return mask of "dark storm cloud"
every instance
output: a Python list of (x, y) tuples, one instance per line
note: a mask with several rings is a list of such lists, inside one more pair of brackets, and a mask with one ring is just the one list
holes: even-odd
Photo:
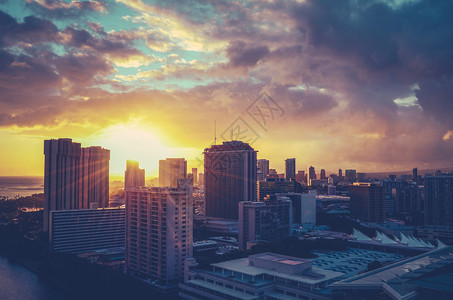
[[(420, 89), (416, 94), (420, 104), (425, 112), (438, 117), (439, 121), (451, 126), (453, 122), (450, 116), (453, 112), (453, 83), (451, 79), (453, 75), (453, 19), (451, 15), (453, 11), (453, 1), (412, 1), (396, 6), (390, 6), (382, 1), (322, 1), (309, 1), (296, 7), (293, 14), (299, 29), (306, 37), (307, 44), (330, 57), (334, 66), (335, 60), (348, 62), (350, 70), (337, 86), (343, 89), (358, 106), (364, 109), (372, 108), (378, 110), (378, 105), (394, 106), (393, 99), (410, 93), (411, 85), (419, 84)], [(388, 109), (382, 112), (388, 114)]]
[(444, 122), (450, 126), (450, 129), (453, 129), (453, 78), (445, 78), (447, 77), (436, 80), (426, 80), (419, 84), (420, 89), (415, 92), (418, 99), (418, 102), (423, 108), (426, 113), (437, 118), (439, 121)]
[(323, 51), (327, 51), (331, 54), (346, 58), (370, 72), (368, 76), (381, 76), (381, 71), (398, 73), (405, 76), (400, 79), (418, 80), (434, 76), (440, 76), (452, 73), (453, 67), (453, 21), (451, 14), (453, 10), (453, 1), (419, 1), (409, 2), (393, 9), (381, 1), (367, 2), (347, 1), (310, 1), (295, 9), (294, 16), (298, 22), (300, 31), (306, 34), (308, 43)]
[(244, 42), (240, 41), (231, 42), (227, 50), (227, 55), (229, 59), (230, 64), (234, 67), (240, 66), (249, 67), (256, 65), (258, 61), (270, 53), (270, 52), (267, 46), (252, 46), (248, 45)]

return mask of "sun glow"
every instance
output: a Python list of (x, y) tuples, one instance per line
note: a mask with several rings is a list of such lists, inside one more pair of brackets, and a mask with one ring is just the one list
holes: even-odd
[(89, 144), (98, 145), (111, 150), (110, 165), (110, 174), (123, 175), (126, 165), (126, 160), (134, 160), (139, 162), (141, 168), (145, 168), (146, 176), (153, 176), (154, 177), (158, 175), (158, 168), (159, 160), (168, 157), (172, 157), (176, 150), (164, 144), (162, 136), (156, 129), (142, 127), (138, 125), (130, 124), (118, 124), (104, 129), (101, 133), (90, 139)]

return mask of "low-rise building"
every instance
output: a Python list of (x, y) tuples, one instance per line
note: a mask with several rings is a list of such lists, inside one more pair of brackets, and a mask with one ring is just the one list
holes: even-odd
[(96, 250), (119, 247), (124, 247), (125, 243), (125, 208), (106, 208), (104, 209), (59, 210), (50, 212), (49, 241), (51, 250), (55, 252), (71, 253), (75, 254), (91, 252)]
[(212, 264), (212, 271), (197, 269), (197, 264), (195, 260), (186, 260), (184, 282), (179, 285), (180, 289), (179, 296), (183, 299), (235, 299), (248, 300), (307, 299), (330, 299), (327, 287), (343, 275), (342, 273), (313, 267), (310, 260), (303, 259), (272, 253), (261, 253), (244, 258)]

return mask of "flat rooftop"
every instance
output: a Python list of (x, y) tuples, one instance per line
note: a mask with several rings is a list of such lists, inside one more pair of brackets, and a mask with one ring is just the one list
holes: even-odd
[(295, 265), (303, 264), (304, 263), (309, 262), (309, 260), (301, 259), (297, 258), (291, 258), (284, 256), (272, 253), (266, 253), (262, 255), (260, 254), (254, 257), (259, 258), (265, 260), (282, 263), (282, 264)]
[(312, 259), (313, 266), (337, 272), (341, 272), (344, 273), (343, 278), (348, 278), (354, 276), (367, 269), (367, 265), (375, 260), (382, 262), (396, 261), (404, 259), (406, 257), (398, 254), (352, 248), (347, 248), (347, 251), (314, 251), (312, 252), (320, 257)]
[[(312, 267), (310, 260), (303, 259), (271, 253), (262, 253), (249, 257), (252, 259), (244, 258), (234, 260), (211, 264), (216, 272), (222, 269), (243, 274), (254, 277), (262, 274), (266, 274), (313, 285), (315, 284), (342, 277), (344, 273)], [(305, 272), (299, 273), (295, 273), (287, 272), (288, 268), (287, 267), (293, 267), (302, 266)], [(269, 269), (266, 265), (266, 262), (277, 263), (286, 266), (282, 268)], [(256, 266), (254, 266), (254, 258), (264, 261), (265, 268)], [(308, 271), (304, 265), (308, 265), (309, 269)]]
[[(405, 284), (406, 282), (415, 280), (423, 275), (439, 269), (447, 265), (453, 265), (453, 247), (445, 247), (440, 249), (436, 249), (426, 253), (413, 257), (408, 258), (369, 272), (348, 278), (330, 285), (335, 289), (358, 289), (356, 288), (369, 289), (383, 288), (394, 294), (398, 294), (398, 298), (403, 298), (416, 291), (412, 284)], [(435, 283), (434, 280), (428, 284), (432, 285)], [(419, 285), (427, 283), (420, 281)]]

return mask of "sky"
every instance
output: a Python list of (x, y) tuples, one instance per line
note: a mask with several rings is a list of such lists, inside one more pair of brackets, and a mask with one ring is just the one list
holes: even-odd
[(237, 1), (223, 0), (152, 1), (138, 0), (95, 1), (46, 0), (0, 0), (0, 176), (44, 175), (43, 139), (70, 138), (84, 146), (101, 146), (111, 150), (110, 170), (112, 174), (123, 174), (127, 159), (138, 160), (148, 176), (158, 175), (158, 160), (168, 157), (185, 157), (189, 168), (203, 166), (203, 149), (216, 142), (238, 139), (248, 142), (258, 151), (258, 158), (270, 159), (270, 167), (283, 172), (285, 158), (296, 158), (296, 170), (304, 170), (311, 165), (333, 172), (339, 169), (356, 169), (360, 172), (391, 171), (448, 167), (453, 166), (453, 1), (395, 0), (362, 1), (350, 0)]

